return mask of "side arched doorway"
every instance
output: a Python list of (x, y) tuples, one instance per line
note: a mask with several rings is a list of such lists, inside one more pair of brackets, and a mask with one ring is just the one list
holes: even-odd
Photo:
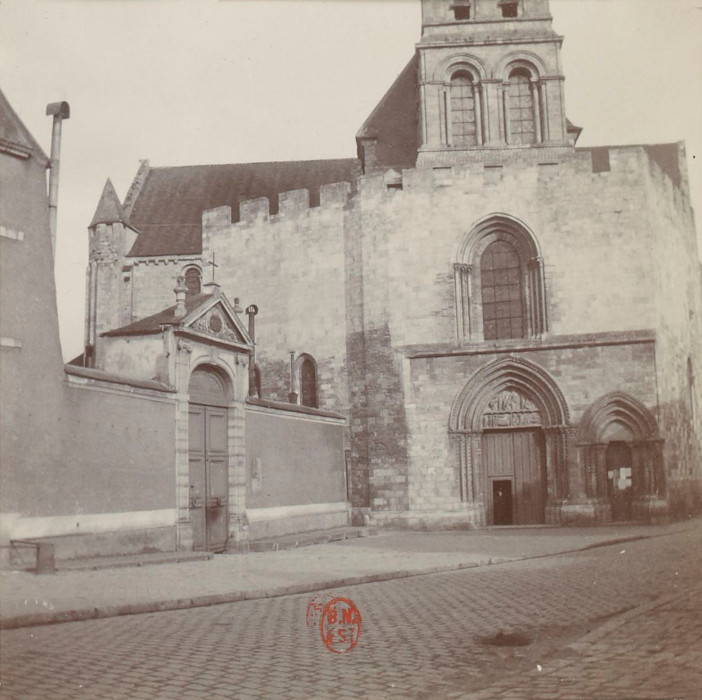
[(664, 519), (667, 514), (666, 490), (662, 454), (662, 444), (655, 419), (649, 410), (636, 399), (622, 392), (614, 392), (600, 398), (590, 406), (581, 419), (577, 437), (580, 459), (585, 477), (586, 496), (599, 504), (605, 521), (651, 520)]
[(566, 462), (566, 433), (569, 420), (565, 399), (551, 377), (540, 367), (518, 357), (490, 363), (474, 374), (457, 396), (450, 414), (449, 433), (460, 478), (462, 500), (484, 509), (484, 522), (488, 525), (526, 525), (558, 521), (558, 506), (569, 490)]
[(229, 382), (217, 369), (205, 366), (196, 368), (192, 373), (189, 384), (189, 514), (192, 524), (194, 550), (221, 551), (225, 549), (228, 533), (229, 455), (228, 434), (228, 408), (230, 401)]

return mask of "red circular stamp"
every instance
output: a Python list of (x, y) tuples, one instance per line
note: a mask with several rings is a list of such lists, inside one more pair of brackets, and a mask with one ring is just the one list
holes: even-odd
[(351, 600), (341, 597), (334, 597), (324, 605), (319, 622), (320, 635), (325, 646), (330, 652), (342, 654), (349, 651), (355, 647), (361, 634), (362, 620), (360, 612)]

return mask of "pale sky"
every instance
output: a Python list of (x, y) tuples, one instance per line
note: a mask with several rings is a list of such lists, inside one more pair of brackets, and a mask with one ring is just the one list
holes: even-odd
[[(155, 166), (347, 157), (355, 156), (355, 133), (411, 56), (421, 33), (419, 0), (0, 0), (0, 85), (16, 111), (48, 153), (50, 149), (51, 118), (44, 115), (47, 102), (69, 101), (72, 117), (63, 126), (56, 275), (62, 346), (66, 361), (82, 352), (87, 230), (106, 178), (110, 176), (122, 200), (142, 158)], [(585, 128), (578, 146), (686, 141), (693, 196), (700, 231), (702, 190), (702, 0), (550, 0), (555, 29), (566, 37), (563, 49), (567, 113), (572, 122)]]

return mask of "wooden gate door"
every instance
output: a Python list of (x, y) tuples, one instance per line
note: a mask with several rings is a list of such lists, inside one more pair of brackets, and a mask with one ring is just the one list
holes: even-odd
[(511, 481), (511, 495), (513, 514), (512, 522), (516, 524), (539, 524), (545, 522), (545, 498), (546, 486), (543, 443), (542, 433), (538, 430), (515, 431), (508, 430), (483, 433), (482, 444), (482, 452), (488, 483), (488, 522), (492, 524), (510, 524), (506, 519), (505, 502), (495, 503), (497, 488), (494, 483), (499, 482), (500, 492), (505, 492), (507, 485), (504, 481)]
[(193, 526), (193, 546), (194, 550), (222, 551), (226, 544), (228, 525), (227, 519), (228, 509), (228, 469), (227, 408), (222, 408), (189, 404), (189, 511)]

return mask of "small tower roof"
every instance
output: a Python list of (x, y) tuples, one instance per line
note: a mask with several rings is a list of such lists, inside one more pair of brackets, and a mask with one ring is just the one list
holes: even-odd
[(108, 178), (106, 182), (99, 202), (89, 228), (92, 228), (99, 224), (123, 223), (127, 223), (127, 218), (111, 180)]

